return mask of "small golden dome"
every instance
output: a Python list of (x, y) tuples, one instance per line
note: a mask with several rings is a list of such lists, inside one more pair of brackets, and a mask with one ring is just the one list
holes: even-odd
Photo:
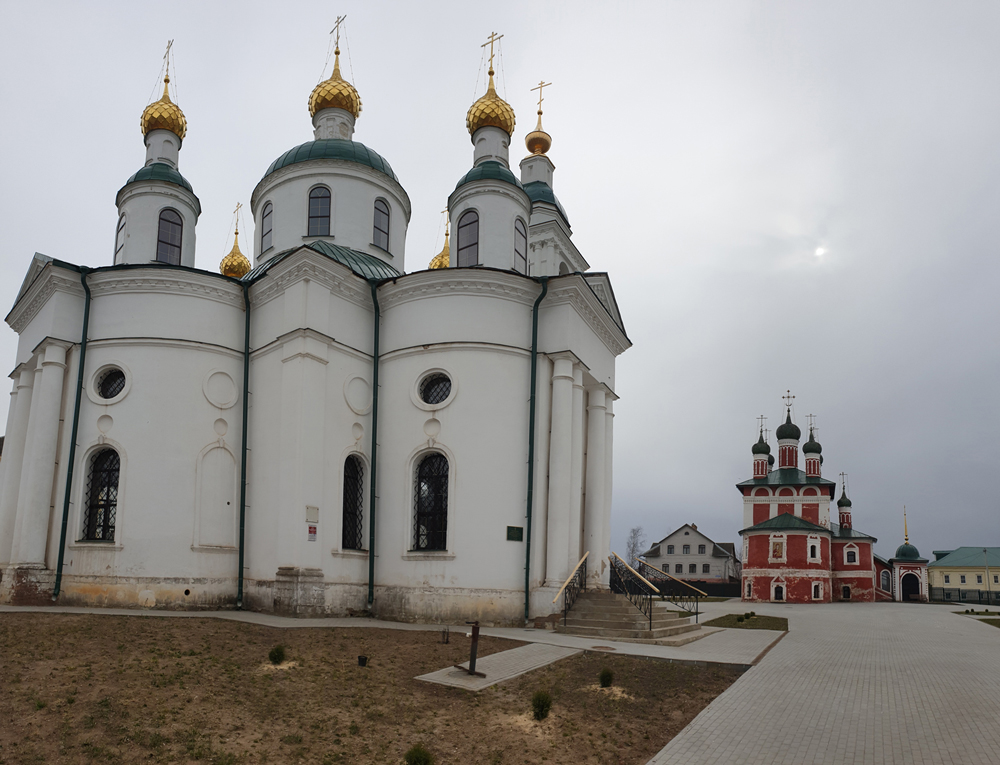
[(489, 84), (486, 94), (475, 102), (470, 108), (467, 114), (467, 127), (471, 136), (481, 127), (492, 126), (497, 127), (512, 135), (515, 125), (515, 115), (511, 106), (496, 94), (494, 83), (494, 71), (492, 66), (489, 70)]
[(541, 122), (542, 110), (538, 109), (538, 120), (536, 128), (525, 137), (525, 143), (528, 150), (532, 155), (545, 155), (551, 146), (552, 142), (551, 136), (543, 130)]
[(181, 109), (171, 101), (168, 91), (168, 85), (170, 81), (169, 75), (164, 76), (164, 90), (161, 99), (148, 105), (141, 116), (141, 129), (144, 136), (153, 130), (164, 129), (174, 133), (181, 139), (185, 138), (187, 125), (186, 119)]
[(247, 274), (251, 269), (250, 261), (246, 257), (240, 250), (238, 244), (238, 226), (235, 231), (234, 245), (230, 253), (223, 258), (220, 264), (220, 272), (227, 277), (241, 278)]
[(339, 63), (339, 46), (335, 50), (335, 64), (330, 78), (318, 84), (313, 90), (309, 98), (309, 105), (310, 115), (314, 116), (323, 109), (332, 108), (338, 108), (351, 113), (357, 120), (362, 110), (361, 100), (357, 90), (348, 82), (342, 78)]
[(430, 269), (442, 269), (450, 267), (450, 253), (449, 232), (447, 228), (446, 229), (444, 244), (442, 251), (431, 260), (428, 267)]

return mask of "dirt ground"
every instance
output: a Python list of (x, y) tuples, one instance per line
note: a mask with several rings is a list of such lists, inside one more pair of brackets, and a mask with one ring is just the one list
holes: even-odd
[(742, 622), (737, 621), (738, 616), (744, 616), (744, 614), (728, 614), (702, 623), (706, 626), (740, 629), (758, 629), (782, 631), (788, 631), (788, 618), (759, 615), (755, 615), (749, 619), (744, 618)]
[[(216, 619), (0, 613), (0, 764), (45, 763), (351, 763), (402, 763), (404, 752), (418, 742), (429, 748), (438, 763), (644, 763), (740, 675), (736, 669), (700, 668), (602, 653), (580, 654), (476, 694), (415, 680), (415, 676), (467, 660), (470, 640), (455, 631), (445, 645), (440, 632), (381, 629), (276, 629)], [(541, 688), (553, 694), (550, 718), (536, 723), (531, 714), (530, 696)], [(485, 637), (480, 640), (480, 657), (521, 644), (513, 641)], [(278, 642), (287, 647), (286, 667), (274, 669), (266, 657)], [(612, 689), (599, 689), (597, 675), (605, 666), (615, 672)], [(368, 655), (369, 667), (359, 668), (357, 656)]]

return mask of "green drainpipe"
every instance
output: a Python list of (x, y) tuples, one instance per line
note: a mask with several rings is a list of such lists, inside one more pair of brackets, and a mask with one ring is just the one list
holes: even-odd
[(368, 604), (370, 608), (373, 603), (374, 595), (375, 516), (376, 496), (377, 442), (378, 404), (379, 384), (378, 380), (379, 364), (379, 348), (380, 308), (377, 295), (377, 281), (369, 280), (374, 310), (373, 363), (372, 397), (371, 450), (370, 485), (369, 496), (369, 543)]
[(529, 620), (530, 579), (530, 565), (532, 522), (534, 469), (535, 419), (535, 407), (537, 367), (537, 342), (539, 306), (547, 293), (548, 285), (548, 277), (540, 277), (542, 290), (535, 302), (532, 311), (532, 337), (530, 371), (529, 425), (528, 442), (528, 464), (526, 510), (526, 549), (524, 607), (524, 614), (525, 622)]
[(90, 268), (80, 267), (80, 276), (85, 295), (85, 299), (77, 383), (75, 396), (74, 411), (71, 433), (60, 535), (60, 540), (55, 583), (52, 598), (54, 602), (60, 594), (67, 532), (69, 508), (71, 494), (82, 391), (84, 382), (84, 369), (88, 335), (91, 300), (91, 292), (86, 278)]
[(242, 425), (241, 470), (240, 509), (238, 560), (238, 587), (236, 607), (241, 610), (243, 606), (245, 543), (246, 498), (247, 452), (248, 428), (248, 402), (250, 347), (250, 303), (248, 291), (250, 285), (244, 281), (242, 285), (245, 309), (245, 332), (243, 388)]

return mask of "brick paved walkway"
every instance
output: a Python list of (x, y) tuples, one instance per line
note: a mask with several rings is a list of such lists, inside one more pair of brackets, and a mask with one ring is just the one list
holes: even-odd
[(1000, 761), (1000, 629), (954, 614), (951, 606), (887, 604), (772, 605), (754, 604), (756, 613), (789, 617), (790, 632), (764, 658), (702, 712), (651, 761), (648, 765), (832, 765), (882, 763), (893, 765), (997, 765)]

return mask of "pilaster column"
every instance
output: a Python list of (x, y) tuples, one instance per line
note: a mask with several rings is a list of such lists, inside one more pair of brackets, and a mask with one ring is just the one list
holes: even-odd
[(588, 399), (586, 488), (585, 525), (587, 547), (593, 556), (601, 556), (594, 560), (593, 566), (588, 566), (588, 580), (595, 582), (604, 581), (603, 571), (600, 562), (606, 561), (605, 546), (605, 539), (607, 535), (606, 490), (605, 476), (606, 468), (606, 395), (603, 387), (597, 386), (588, 390)]
[(25, 363), (16, 375), (12, 392), (4, 445), (4, 454), (0, 464), (0, 537), (0, 565), (8, 563), (11, 559), (17, 512), (17, 504), (32, 391), (34, 370)]
[[(613, 480), (613, 404), (617, 397), (612, 393), (607, 393), (605, 400), (606, 407), (605, 426), (605, 473), (604, 538), (602, 550), (603, 561), (610, 557), (610, 520), (613, 504), (612, 500)], [(610, 572), (608, 571), (602, 578), (601, 582), (609, 583)]]
[(68, 344), (50, 341), (41, 354), (35, 376), (21, 475), (21, 482), (17, 504), (16, 537), (11, 557), (11, 564), (40, 568), (44, 568), (55, 468)]
[(560, 587), (568, 573), (566, 569), (567, 536), (569, 525), (572, 471), (573, 371), (573, 360), (567, 357), (556, 357), (553, 364), (549, 474), (549, 488), (546, 543), (546, 577), (545, 586)]
[[(574, 566), (583, 554), (583, 506), (584, 458), (585, 400), (583, 378), (584, 369), (578, 363), (574, 369), (573, 406), (573, 424), (572, 447), (573, 452), (570, 513), (569, 517), (568, 544), (565, 548), (569, 566)], [(595, 550), (588, 559), (588, 565), (596, 554)]]

